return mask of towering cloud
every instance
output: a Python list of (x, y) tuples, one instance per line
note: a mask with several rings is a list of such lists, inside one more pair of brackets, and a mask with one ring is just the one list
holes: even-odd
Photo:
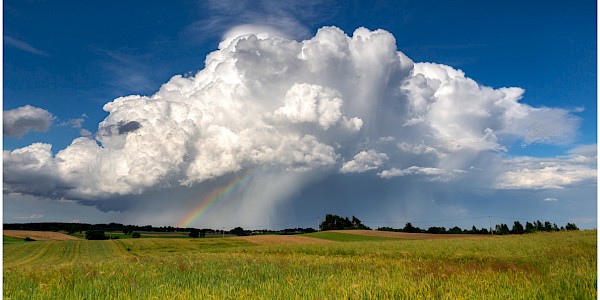
[[(489, 181), (477, 180), (470, 183), (495, 188), (550, 188), (592, 179), (593, 162), (583, 163), (572, 169), (562, 167), (568, 160), (557, 161), (552, 167), (540, 167), (543, 162), (506, 160), (502, 167), (489, 167), (489, 161), (501, 162), (509, 142), (520, 141), (525, 145), (535, 143), (567, 143), (577, 130), (579, 119), (567, 110), (552, 108), (535, 108), (520, 102), (524, 92), (521, 88), (493, 88), (480, 85), (460, 71), (448, 66), (432, 63), (416, 63), (397, 50), (394, 36), (383, 30), (370, 31), (360, 27), (350, 37), (336, 27), (323, 27), (312, 38), (301, 42), (273, 36), (273, 32), (228, 36), (219, 49), (207, 55), (204, 69), (189, 77), (178, 75), (173, 77), (152, 96), (134, 95), (118, 98), (103, 107), (110, 115), (99, 124), (96, 138), (80, 137), (53, 156), (50, 145), (36, 144), (4, 153), (5, 192), (16, 192), (51, 197), (78, 199), (109, 209), (101, 201), (127, 195), (138, 195), (150, 190), (192, 187), (250, 169), (263, 168), (292, 176), (269, 176), (272, 185), (281, 180), (291, 187), (291, 178), (315, 170), (322, 174), (342, 176), (364, 173), (382, 181), (407, 177), (433, 181), (449, 182), (463, 177), (480, 178), (472, 170), (490, 170)], [(553, 180), (546, 184), (524, 179), (546, 174)], [(48, 128), (40, 125), (23, 126), (19, 128)], [(39, 176), (44, 176), (44, 185), (37, 184)], [(531, 165), (528, 171), (514, 165)], [(290, 193), (272, 193), (286, 198)], [(13, 128), (12, 135), (24, 132)]]

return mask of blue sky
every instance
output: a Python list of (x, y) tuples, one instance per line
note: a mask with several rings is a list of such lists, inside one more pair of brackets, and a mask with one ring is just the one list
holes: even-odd
[[(416, 63), (431, 62), (461, 70), (480, 85), (493, 88), (518, 87), (526, 90), (520, 103), (536, 109), (549, 108), (548, 114), (565, 122), (573, 130), (534, 137), (528, 142), (525, 134), (504, 136), (494, 127), (501, 155), (490, 162), (504, 166), (527, 156), (531, 164), (543, 165), (542, 158), (562, 165), (585, 146), (597, 144), (597, 84), (596, 2), (536, 1), (452, 1), (391, 1), (363, 2), (307, 1), (298, 2), (176, 1), (167, 3), (136, 1), (99, 3), (16, 1), (4, 4), (4, 112), (28, 105), (48, 111), (53, 117), (50, 124), (15, 135), (3, 135), (3, 149), (11, 151), (39, 142), (52, 144), (52, 153), (56, 154), (82, 135), (94, 138), (102, 121), (110, 115), (102, 107), (116, 98), (129, 95), (152, 96), (174, 75), (192, 76), (204, 68), (206, 56), (217, 49), (221, 40), (231, 29), (243, 24), (277, 31), (290, 40), (309, 40), (324, 26), (335, 26), (351, 37), (356, 28), (383, 29), (395, 37), (395, 47)], [(509, 175), (515, 175), (516, 169), (493, 174), (497, 178), (495, 188), (485, 185), (469, 188), (462, 179), (444, 179), (442, 183), (415, 178), (405, 181), (406, 176), (430, 175), (455, 162), (429, 161), (412, 169), (410, 165), (394, 165), (395, 159), (390, 153), (371, 147), (351, 150), (342, 143), (334, 169), (353, 159), (363, 149), (369, 158), (389, 156), (381, 162), (369, 161), (379, 171), (397, 169), (392, 179), (382, 181), (383, 175), (362, 178), (367, 170), (363, 168), (354, 175), (333, 175), (296, 186), (293, 193), (282, 195), (268, 204), (269, 220), (276, 222), (277, 207), (286, 211), (286, 217), (297, 220), (337, 211), (373, 219), (391, 220), (456, 219), (501, 213), (510, 217), (545, 218), (552, 220), (585, 220), (584, 227), (596, 227), (596, 178), (571, 178), (553, 188), (541, 186), (522, 188), (500, 182)], [(48, 190), (41, 192), (26, 188), (16, 189), (5, 181), (4, 219), (11, 222), (35, 215), (37, 220), (146, 222), (153, 219), (138, 216), (117, 203), (129, 203), (155, 189), (163, 192), (173, 186), (173, 182), (150, 184), (140, 190), (84, 196)], [(385, 208), (370, 210), (371, 203), (357, 199), (349, 203), (330, 200), (320, 209), (300, 205), (305, 194), (312, 199), (329, 198), (355, 181), (359, 178), (364, 190), (377, 189), (370, 194), (387, 199)], [(410, 183), (416, 194), (434, 184), (431, 197), (445, 203), (432, 208), (416, 200), (409, 205), (393, 201), (399, 187)], [(189, 183), (201, 193), (212, 188), (210, 180), (196, 179)], [(514, 207), (532, 197), (558, 200), (538, 201), (517, 214)], [(554, 129), (538, 121), (522, 125), (536, 133)], [(388, 211), (390, 206), (403, 211), (401, 218), (381, 217), (379, 211)], [(241, 159), (234, 172), (243, 172), (258, 165)], [(254, 218), (241, 218), (239, 222), (252, 227), (258, 215)], [(464, 200), (449, 200), (449, 190), (456, 191)], [(225, 203), (214, 216), (237, 207)], [(214, 175), (224, 180), (233, 173), (228, 170)], [(473, 172), (455, 166), (455, 175)], [(181, 210), (185, 211), (193, 200), (181, 201)], [(159, 204), (146, 215), (156, 214), (164, 204)], [(327, 137), (317, 136), (317, 140), (328, 146)], [(501, 201), (509, 195), (519, 204)], [(176, 224), (164, 216), (162, 224)], [(446, 216), (444, 206), (455, 213)], [(438, 211), (429, 217), (425, 210)], [(597, 167), (588, 164), (584, 172)], [(115, 120), (117, 126), (124, 120)]]

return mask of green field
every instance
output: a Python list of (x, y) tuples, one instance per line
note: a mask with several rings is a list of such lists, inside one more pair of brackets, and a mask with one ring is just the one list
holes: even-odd
[(3, 291), (5, 299), (274, 299), (596, 299), (597, 264), (597, 244), (596, 231), (580, 231), (473, 239), (431, 240), (366, 240), (320, 244), (258, 246), (239, 239), (166, 239), (156, 238), (96, 241), (24, 242), (4, 244), (4, 282)]
[(356, 234), (345, 233), (333, 232), (324, 231), (318, 232), (313, 233), (303, 234), (305, 236), (313, 237), (328, 240), (342, 242), (349, 242), (370, 241), (377, 241), (390, 240), (394, 240), (393, 238), (389, 238), (372, 236), (354, 235)]
[(20, 238), (7, 236), (3, 236), (3, 244), (7, 244), (18, 243), (25, 242), (25, 240)]

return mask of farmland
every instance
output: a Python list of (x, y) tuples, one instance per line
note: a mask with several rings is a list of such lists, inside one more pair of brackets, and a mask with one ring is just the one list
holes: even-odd
[(236, 299), (247, 298), (270, 299), (335, 299), (339, 298), (452, 299), (596, 299), (597, 231), (576, 231), (499, 237), (423, 240), (372, 236), (366, 239), (350, 232), (327, 232), (297, 236), (282, 236), (196, 239), (150, 238), (141, 239), (15, 242), (4, 244), (4, 299)]
[(23, 239), (27, 237), (37, 241), (48, 241), (53, 240), (57, 241), (68, 240), (77, 240), (79, 238), (68, 235), (62, 233), (45, 231), (38, 231), (16, 230), (4, 230), (3, 233), (4, 236), (20, 238)]

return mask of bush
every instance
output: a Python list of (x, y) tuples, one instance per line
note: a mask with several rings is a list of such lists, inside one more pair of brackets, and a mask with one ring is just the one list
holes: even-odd
[(197, 229), (192, 229), (189, 234), (190, 237), (194, 238), (198, 238), (200, 235), (200, 231)]
[(108, 238), (102, 230), (87, 230), (85, 234), (86, 239), (91, 240), (104, 240), (108, 239)]
[(244, 229), (240, 227), (236, 227), (229, 232), (232, 234), (234, 234), (238, 236), (244, 236), (248, 235), (246, 231)]
[(132, 238), (140, 238), (141, 236), (142, 235), (138, 232), (134, 232), (131, 234)]
[(579, 230), (579, 228), (574, 224), (576, 223), (567, 223), (566, 228), (567, 231), (575, 230)]

